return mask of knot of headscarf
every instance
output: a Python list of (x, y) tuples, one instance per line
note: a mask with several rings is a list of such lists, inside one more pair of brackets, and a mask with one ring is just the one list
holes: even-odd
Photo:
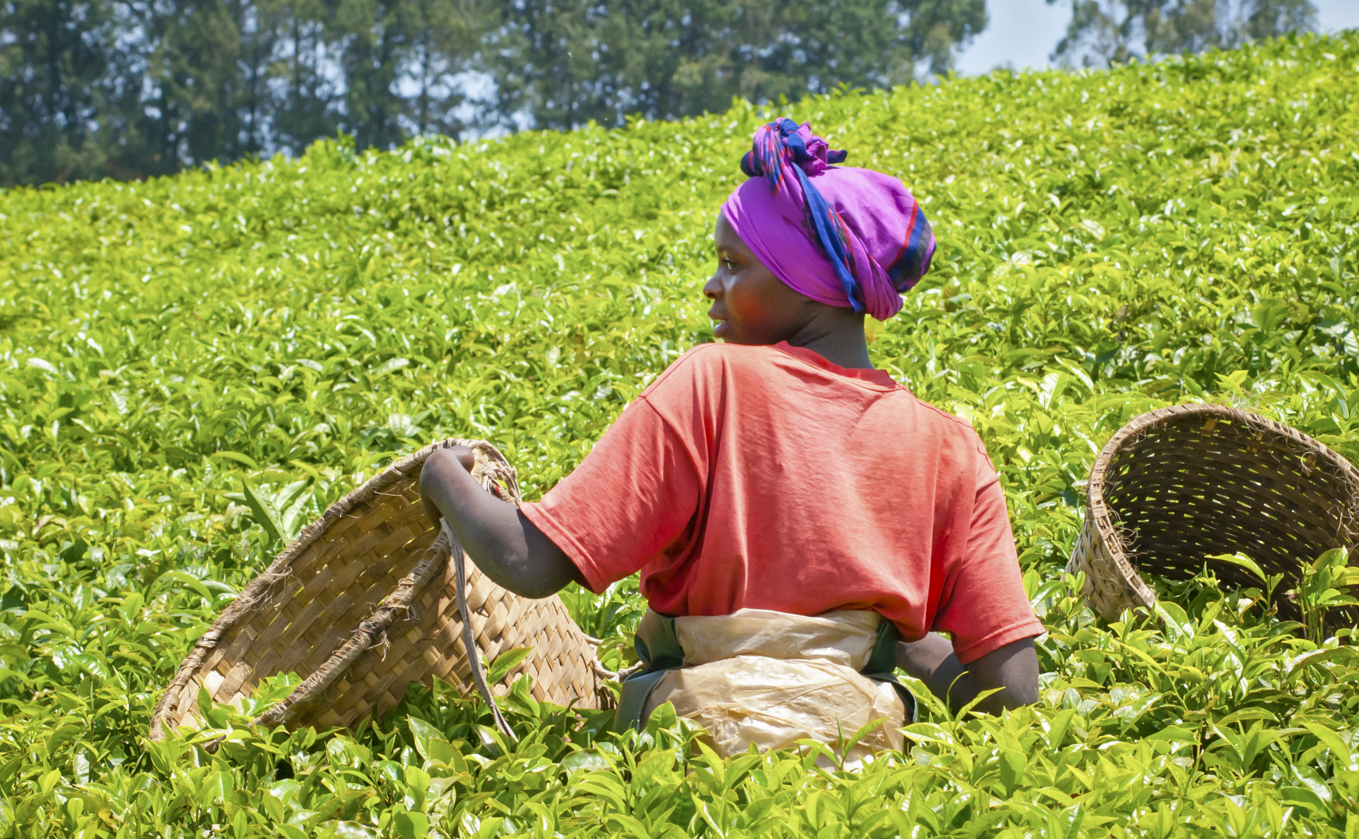
[(756, 129), (751, 150), (742, 157), (741, 170), (750, 178), (725, 201), (722, 211), (742, 240), (778, 278), (797, 291), (820, 302), (866, 312), (881, 321), (895, 315), (902, 306), (900, 295), (915, 285), (928, 270), (935, 247), (934, 234), (915, 200), (897, 179), (871, 170), (834, 166), (846, 160), (846, 151), (831, 150), (824, 139), (812, 133), (810, 126), (783, 117)]
[(819, 175), (830, 165), (845, 162), (848, 152), (841, 150), (831, 150), (824, 139), (811, 133), (809, 123), (800, 126), (791, 119), (782, 118), (758, 128), (755, 133), (751, 151), (742, 156), (740, 165), (741, 171), (749, 177), (767, 177), (772, 190), (777, 190), (782, 180), (785, 166), (794, 166), (806, 175)]

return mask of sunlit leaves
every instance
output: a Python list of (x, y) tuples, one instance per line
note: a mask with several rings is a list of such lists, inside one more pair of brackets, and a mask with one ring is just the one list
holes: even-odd
[[(926, 696), (907, 751), (845, 773), (814, 751), (715, 760), (664, 707), (642, 734), (611, 735), (608, 717), (540, 706), (520, 680), (501, 701), (521, 741), (505, 742), (482, 705), (438, 684), (358, 733), (250, 731), (245, 717), (287, 693), (286, 677), (262, 687), (251, 708), (210, 710), (219, 730), (153, 744), (143, 737), (152, 706), (193, 640), (304, 523), (392, 458), (442, 436), (488, 436), (513, 460), (530, 499), (566, 475), (634, 394), (709, 330), (699, 289), (710, 267), (711, 223), (761, 114), (745, 106), (702, 120), (458, 144), (420, 140), (393, 154), (356, 154), (342, 143), (321, 143), (296, 162), (280, 159), (135, 184), (102, 183), (0, 194), (0, 552), (0, 836), (719, 836), (1317, 835), (1359, 831), (1359, 664), (1347, 633), (1325, 638), (1319, 616), (1352, 598), (1353, 573), (1339, 555), (1297, 558), (1311, 568), (1297, 591), (1306, 625), (1280, 623), (1267, 612), (1276, 579), (1234, 592), (1210, 577), (1161, 586), (1156, 614), (1104, 625), (1082, 606), (1060, 571), (1079, 529), (1086, 476), (1099, 447), (1132, 415), (1181, 400), (1220, 399), (1280, 418), (1353, 457), (1359, 397), (1356, 225), (1359, 221), (1359, 42), (1352, 34), (1078, 75), (1002, 73), (929, 87), (811, 100), (789, 107), (863, 164), (902, 176), (929, 214), (941, 242), (933, 270), (891, 322), (870, 328), (873, 359), (923, 398), (971, 421), (982, 436), (1005, 485), (1029, 594), (1050, 632), (1037, 643), (1044, 672), (1040, 706), (998, 719), (955, 716)], [(563, 598), (611, 669), (634, 660), (627, 631), (643, 608), (633, 579), (597, 598), (572, 587)], [(495, 675), (520, 663), (502, 654)], [(215, 755), (202, 744), (228, 733)]]

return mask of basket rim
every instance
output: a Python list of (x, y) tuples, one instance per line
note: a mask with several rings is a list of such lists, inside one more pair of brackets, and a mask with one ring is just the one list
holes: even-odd
[(1319, 463), (1324, 461), (1334, 467), (1353, 486), (1359, 487), (1359, 472), (1348, 460), (1320, 442), (1290, 426), (1260, 415), (1228, 406), (1214, 403), (1189, 403), (1157, 409), (1135, 417), (1118, 430), (1102, 448), (1093, 465), (1086, 488), (1086, 527), (1093, 523), (1098, 539), (1125, 578), (1124, 582), (1136, 589), (1150, 592), (1125, 549), (1103, 495), (1107, 468), (1131, 440), (1151, 428), (1169, 423), (1198, 417), (1223, 419), (1246, 424), (1279, 436), (1315, 454)]
[(398, 459), (329, 506), (319, 518), (305, 526), (266, 569), (256, 576), (198, 639), (183, 660), (152, 712), (148, 733), (153, 741), (164, 739), (166, 724), (177, 722), (171, 719), (173, 709), (178, 707), (183, 690), (232, 627), (255, 608), (257, 598), (290, 571), (291, 564), (337, 521), (387, 488), (410, 477), (430, 455), (441, 449), (462, 445), (483, 452), (491, 460), (505, 461), (504, 457), (494, 445), (485, 440), (471, 440), (463, 438), (444, 438)]

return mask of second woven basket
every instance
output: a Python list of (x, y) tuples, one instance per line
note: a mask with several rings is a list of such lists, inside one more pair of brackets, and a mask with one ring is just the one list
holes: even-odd
[(472, 476), (504, 500), (519, 503), (515, 471), (489, 442), (448, 439), (399, 460), (330, 507), (236, 598), (192, 648), (153, 712), (150, 735), (157, 740), (180, 725), (199, 726), (197, 696), (201, 686), (214, 702), (238, 705), (268, 676), (292, 672), (303, 680), (294, 691), (255, 721), (271, 725), (352, 726), (397, 704), (412, 683), (430, 684), (435, 675), (471, 693), (477, 655), (489, 662), (504, 650), (532, 646), (532, 652), (510, 675), (525, 672), (533, 677), (532, 694), (537, 700), (594, 709), (608, 703), (591, 641), (577, 628), (557, 596), (531, 601), (499, 587), (468, 562), (465, 593), (472, 632), (466, 632), (456, 601), (456, 565), (448, 533), (433, 529), (424, 511), (418, 487), (420, 469), (431, 452), (453, 445), (470, 445), (477, 457)]
[[(1284, 574), (1275, 602), (1282, 617), (1297, 620), (1301, 612), (1288, 594), (1298, 581), (1300, 567), (1333, 547), (1355, 548), (1359, 535), (1354, 516), (1359, 510), (1359, 474), (1350, 463), (1313, 438), (1266, 418), (1221, 405), (1193, 404), (1162, 408), (1135, 418), (1114, 435), (1097, 457), (1088, 482), (1086, 520), (1066, 570), (1085, 572), (1088, 602), (1106, 619), (1115, 620), (1126, 607), (1153, 607), (1156, 597), (1138, 571), (1181, 580), (1194, 576), (1212, 555), (1239, 553), (1252, 558), (1267, 574)], [(1240, 588), (1260, 583), (1238, 565), (1221, 562), (1212, 567), (1218, 577)], [(1348, 620), (1347, 614), (1334, 613), (1333, 620)]]

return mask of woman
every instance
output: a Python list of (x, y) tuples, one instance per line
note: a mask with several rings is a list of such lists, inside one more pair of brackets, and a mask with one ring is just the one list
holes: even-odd
[(1003, 494), (982, 443), (969, 424), (921, 402), (870, 363), (863, 325), (865, 313), (883, 321), (900, 311), (901, 297), (928, 271), (935, 240), (921, 209), (897, 179), (868, 170), (834, 166), (845, 158), (804, 126), (783, 118), (760, 128), (740, 165), (749, 178), (723, 204), (714, 230), (718, 269), (704, 287), (719, 344), (698, 346), (673, 363), (628, 407), (576, 470), (538, 501), (517, 509), (483, 492), (470, 476), (471, 452), (452, 448), (429, 457), (420, 481), (431, 518), (444, 517), (477, 565), (498, 584), (527, 597), (545, 597), (573, 580), (597, 592), (638, 570), (651, 609), (639, 630), (639, 651), (654, 671), (622, 700), (643, 716), (664, 699), (711, 730), (725, 753), (784, 744), (809, 735), (827, 742), (871, 719), (886, 719), (877, 747), (897, 745), (907, 706), (859, 674), (885, 679), (893, 662), (957, 707), (992, 689), (979, 707), (991, 711), (1036, 701), (1037, 665), (1031, 639), (1043, 631), (1024, 595)]

